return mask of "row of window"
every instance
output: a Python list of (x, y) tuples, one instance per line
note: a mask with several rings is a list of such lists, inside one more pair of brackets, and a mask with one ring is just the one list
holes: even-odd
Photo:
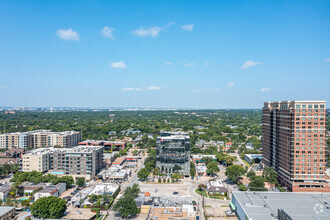
[(310, 109), (307, 111), (304, 109), (301, 110), (297, 109), (296, 112), (323, 112), (325, 111), (323, 109), (319, 111), (314, 109), (314, 111), (313, 111)]
[[(305, 170), (305, 167), (300, 168), (303, 170)], [(315, 167), (314, 167), (313, 170), (317, 170), (317, 168)], [(318, 169), (323, 170), (323, 167), (321, 167)], [(296, 170), (299, 170), (299, 167), (296, 167)], [(308, 170), (311, 170), (311, 167), (308, 167)], [(299, 163), (297, 163), (296, 166), (299, 166)], [(300, 164), (303, 166), (305, 166), (305, 164)], [(317, 165), (315, 163), (314, 166), (315, 166)]]
[[(301, 154), (302, 152), (303, 154), (307, 152), (305, 151), (301, 151)], [(315, 154), (317, 154), (318, 152), (317, 151), (312, 152)], [(319, 153), (322, 154), (323, 154), (323, 151), (320, 151)], [(299, 155), (300, 151), (296, 151), (296, 153), (298, 153)], [(311, 154), (311, 151), (308, 151), (309, 154)]]
[[(301, 162), (306, 162), (306, 160), (304, 159), (302, 159)], [(323, 167), (323, 163), (320, 163), (319, 166)], [(296, 162), (300, 162), (300, 160), (298, 159), (296, 159)], [(308, 163), (307, 166), (311, 166), (311, 163)], [(305, 166), (305, 164), (303, 163), (300, 165)], [(310, 158), (309, 160), (308, 158), (308, 162), (311, 162)], [(317, 166), (316, 162), (315, 164), (314, 162), (314, 166)], [(322, 161), (324, 160), (319, 160)]]
[[(308, 108), (306, 107), (310, 108), (313, 108), (313, 105), (312, 104), (306, 105), (301, 105), (297, 104), (296, 107), (297, 108)], [(315, 103), (314, 108), (323, 108), (326, 106), (324, 104), (318, 105), (316, 105)]]

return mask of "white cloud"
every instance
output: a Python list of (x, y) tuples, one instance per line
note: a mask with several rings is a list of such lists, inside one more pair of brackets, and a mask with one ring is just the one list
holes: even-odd
[(126, 67), (126, 65), (124, 61), (117, 61), (119, 62), (115, 62), (109, 63), (109, 66), (113, 68), (125, 69)]
[(263, 92), (269, 92), (270, 90), (270, 88), (261, 88), (260, 91)]
[(172, 26), (176, 24), (175, 21), (172, 21), (170, 22), (165, 26), (168, 27)]
[(140, 28), (133, 31), (133, 34), (143, 37), (145, 37), (149, 36), (154, 37), (158, 36), (159, 32), (163, 29), (162, 28), (157, 26), (155, 27), (151, 27), (147, 29), (143, 28)]
[(262, 63), (262, 62), (247, 61), (246, 61), (242, 66), (241, 69), (245, 69), (259, 65), (263, 64)]
[(166, 62), (165, 65), (172, 65), (172, 62)]
[(208, 66), (212, 63), (209, 62), (206, 62), (202, 65), (207, 66)]
[(158, 86), (150, 86), (145, 89), (147, 90), (159, 90), (162, 88)]
[(9, 87), (5, 86), (0, 86), (1, 89), (7, 89)]
[(189, 32), (193, 31), (194, 27), (194, 24), (187, 24), (182, 26), (182, 30), (187, 31), (191, 31)]
[(64, 40), (70, 40), (79, 41), (79, 33), (75, 31), (74, 31), (70, 28), (68, 29), (58, 29), (56, 32), (59, 37)]
[(157, 86), (149, 86), (149, 87), (133, 88), (122, 88), (123, 91), (138, 91), (136, 92), (150, 91), (161, 90), (161, 87)]
[(123, 91), (134, 91), (134, 88), (122, 88)]
[(330, 57), (326, 59), (325, 59), (324, 63), (325, 61), (325, 63), (330, 62)]
[(233, 82), (231, 82), (227, 84), (228, 87), (232, 87), (236, 84)]
[(183, 65), (188, 66), (190, 67), (195, 65), (196, 64), (192, 62), (190, 63), (186, 63)]
[(102, 29), (101, 33), (103, 36), (112, 40), (114, 40), (114, 38), (113, 34), (114, 28), (106, 26)]

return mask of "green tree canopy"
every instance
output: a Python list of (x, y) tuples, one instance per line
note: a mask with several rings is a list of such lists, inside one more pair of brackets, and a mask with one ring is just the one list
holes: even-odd
[(218, 166), (218, 162), (216, 161), (210, 161), (207, 165), (207, 172), (212, 175), (215, 173), (219, 172), (220, 170)]
[(137, 208), (136, 203), (134, 199), (138, 196), (138, 194), (140, 191), (138, 184), (133, 184), (133, 186), (131, 187), (127, 187), (125, 190), (123, 195), (117, 202), (114, 206), (114, 210), (119, 212), (121, 216), (125, 218), (131, 216), (133, 216), (139, 213), (139, 209)]
[(66, 209), (66, 202), (62, 199), (52, 196), (48, 196), (50, 197), (44, 197), (39, 199), (32, 204), (30, 208), (31, 209), (31, 213), (34, 217), (43, 218), (47, 218), (58, 219), (62, 217)]
[(226, 168), (226, 170), (225, 175), (231, 180), (236, 182), (237, 178), (244, 174), (245, 170), (244, 170), (243, 166), (239, 165), (232, 165)]
[(145, 168), (142, 168), (142, 170), (141, 168), (137, 174), (138, 178), (142, 179), (143, 180), (147, 179), (148, 175), (149, 175), (149, 171)]
[(264, 186), (265, 179), (263, 177), (259, 176), (252, 176), (251, 178), (251, 182), (249, 183), (248, 188), (252, 191), (264, 191), (266, 190)]
[(83, 177), (78, 177), (76, 180), (76, 184), (81, 187), (85, 185), (85, 178)]
[(278, 182), (277, 178), (277, 174), (275, 170), (273, 169), (275, 168), (269, 167), (265, 167), (263, 170), (262, 178), (263, 176), (266, 180), (268, 182), (273, 184), (277, 184)]

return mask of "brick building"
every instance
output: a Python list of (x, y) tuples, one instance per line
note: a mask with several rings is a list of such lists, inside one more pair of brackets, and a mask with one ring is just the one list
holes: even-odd
[(276, 171), (278, 175), (279, 182), (290, 191), (297, 192), (330, 192), (329, 183), (325, 180), (326, 154), (326, 139), (325, 135), (326, 129), (326, 112), (325, 101), (281, 101), (277, 102), (265, 102), (263, 107), (262, 124), (263, 131), (262, 146), (263, 147), (262, 162), (267, 166), (273, 167)]

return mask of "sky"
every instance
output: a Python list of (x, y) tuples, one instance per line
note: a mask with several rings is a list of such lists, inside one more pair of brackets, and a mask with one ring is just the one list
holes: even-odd
[(262, 108), (263, 102), (285, 100), (330, 100), (330, 1), (321, 0), (317, 1), (280, 1), (246, 1), (190, 0), (144, 1), (109, 1), (34, 1), (1, 0), (0, 5), (0, 106), (41, 107), (117, 107), (182, 108)]

